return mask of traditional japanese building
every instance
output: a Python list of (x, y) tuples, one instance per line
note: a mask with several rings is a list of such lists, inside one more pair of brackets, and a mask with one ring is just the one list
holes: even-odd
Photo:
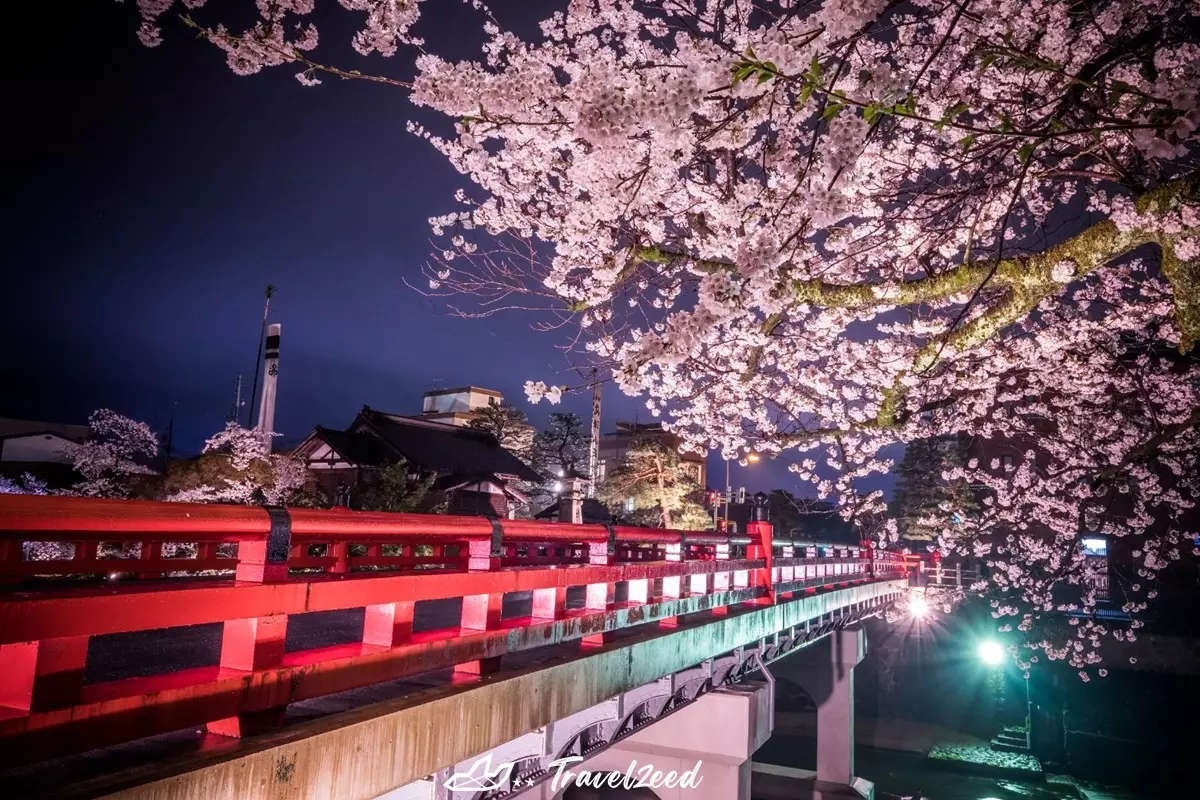
[(505, 449), (488, 433), (460, 425), (382, 412), (365, 406), (344, 431), (319, 426), (292, 452), (307, 463), (311, 483), (333, 498), (348, 492), (350, 507), (358, 507), (365, 490), (370, 488), (381, 468), (403, 459), (415, 474), (435, 477), (429, 506), (444, 504), (449, 514), (507, 517), (527, 499), (516, 487), (517, 481), (536, 481), (540, 478), (530, 467)]
[(0, 422), (0, 475), (16, 480), (27, 473), (46, 481), (50, 488), (65, 488), (79, 479), (72, 467), (77, 446), (89, 440), (93, 434), (87, 425), (65, 424), (3, 418)]

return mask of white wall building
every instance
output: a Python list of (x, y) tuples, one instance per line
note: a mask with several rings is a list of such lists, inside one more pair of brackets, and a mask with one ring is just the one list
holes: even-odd
[(89, 426), (0, 418), (0, 461), (9, 462), (73, 464), (75, 445), (84, 441), (91, 436)]
[(466, 426), (474, 416), (474, 412), (483, 407), (501, 405), (504, 397), (500, 392), (473, 386), (428, 391), (424, 395), (421, 419), (459, 426)]

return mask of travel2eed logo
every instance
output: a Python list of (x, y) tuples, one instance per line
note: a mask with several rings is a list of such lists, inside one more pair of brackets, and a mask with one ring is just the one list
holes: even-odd
[[(664, 773), (649, 764), (639, 767), (636, 761), (631, 761), (625, 772), (590, 772), (586, 770), (570, 771), (567, 767), (584, 759), (577, 755), (552, 761), (548, 768), (554, 772), (551, 784), (553, 792), (571, 785), (598, 788), (604, 787), (629, 789), (640, 788), (697, 788), (703, 780), (698, 773), (703, 762), (698, 760), (692, 769), (680, 773), (673, 771)], [(515, 765), (509, 761), (493, 769), (490, 753), (474, 763), (468, 772), (454, 774), (443, 784), (451, 793), (491, 791), (503, 789), (509, 781)], [(512, 790), (530, 787), (538, 782), (538, 777), (531, 776), (513, 781)]]

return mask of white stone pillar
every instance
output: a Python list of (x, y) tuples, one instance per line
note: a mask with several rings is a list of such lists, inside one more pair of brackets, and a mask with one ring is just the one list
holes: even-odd
[[(774, 718), (771, 694), (767, 683), (754, 683), (719, 689), (586, 760), (570, 766), (570, 771), (613, 772), (624, 774), (632, 767), (635, 775), (647, 767), (664, 775), (673, 771), (678, 775), (697, 768), (698, 785), (690, 788), (660, 786), (651, 789), (661, 800), (750, 800), (751, 756), (772, 734)], [(565, 790), (561, 785), (555, 793), (548, 781), (535, 790), (519, 795), (520, 800), (558, 800)]]
[(855, 625), (835, 632), (804, 648), (784, 661), (780, 671), (797, 680), (817, 705), (817, 781), (848, 785), (854, 784), (854, 701), (853, 678), (854, 667), (866, 656), (866, 632)]

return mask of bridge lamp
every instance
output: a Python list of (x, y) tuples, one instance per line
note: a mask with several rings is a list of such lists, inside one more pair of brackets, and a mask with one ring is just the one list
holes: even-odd
[(998, 666), (1005, 660), (1005, 651), (1003, 647), (999, 642), (989, 639), (979, 644), (977, 652), (981, 661), (988, 666)]
[(929, 612), (929, 607), (926, 599), (923, 594), (914, 594), (910, 597), (909, 604), (909, 612), (912, 617), (919, 620), (925, 618)]

